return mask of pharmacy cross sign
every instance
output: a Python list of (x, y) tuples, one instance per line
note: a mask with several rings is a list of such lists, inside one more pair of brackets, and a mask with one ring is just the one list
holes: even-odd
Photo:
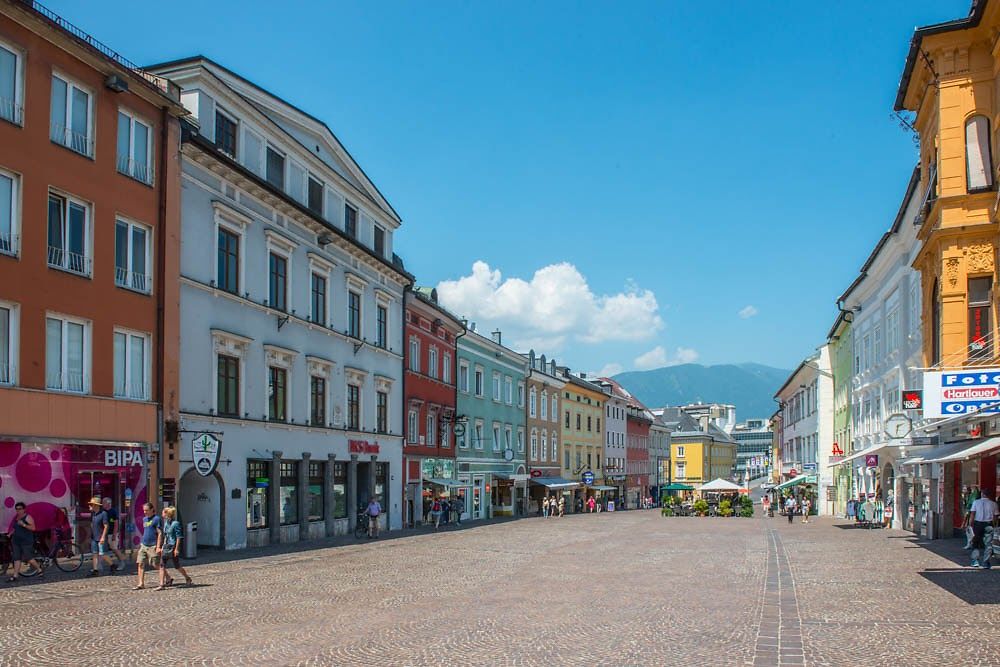
[(199, 475), (206, 477), (214, 473), (218, 465), (221, 451), (221, 440), (211, 434), (206, 433), (202, 433), (195, 436), (192, 440), (192, 459), (195, 469)]

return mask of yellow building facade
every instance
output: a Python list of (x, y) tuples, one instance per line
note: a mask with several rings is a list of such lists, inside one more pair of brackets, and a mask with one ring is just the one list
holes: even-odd
[(696, 485), (706, 483), (718, 478), (730, 479), (735, 468), (737, 447), (736, 442), (728, 442), (715, 437), (708, 433), (694, 434), (674, 433), (671, 438), (671, 451), (672, 481)]
[[(602, 422), (607, 395), (598, 386), (568, 374), (562, 396), (561, 453), (562, 476), (567, 479), (581, 482), (583, 473), (588, 470), (594, 473), (595, 484), (603, 484), (603, 469), (604, 461), (602, 460), (605, 426)], [(586, 497), (587, 491), (581, 488), (575, 494), (574, 500), (579, 497)]]

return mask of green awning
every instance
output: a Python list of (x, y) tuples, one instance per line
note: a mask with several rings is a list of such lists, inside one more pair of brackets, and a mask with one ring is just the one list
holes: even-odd
[(803, 474), (773, 487), (778, 490), (788, 488), (802, 484), (817, 484), (817, 475), (813, 474)]
[(679, 483), (669, 483), (671, 484), (662, 485), (661, 488), (662, 491), (691, 491), (695, 490), (695, 487), (690, 485)]

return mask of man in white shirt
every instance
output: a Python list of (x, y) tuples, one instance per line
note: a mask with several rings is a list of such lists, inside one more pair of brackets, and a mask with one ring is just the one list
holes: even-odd
[(991, 567), (990, 560), (992, 556), (993, 533), (998, 519), (998, 505), (993, 499), (993, 490), (983, 488), (981, 497), (972, 504), (970, 511), (974, 537), (973, 536), (972, 566), (987, 569)]

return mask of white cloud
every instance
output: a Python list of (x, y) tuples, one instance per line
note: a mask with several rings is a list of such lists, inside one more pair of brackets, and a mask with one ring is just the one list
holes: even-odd
[(669, 365), (676, 365), (696, 362), (699, 358), (699, 354), (696, 350), (692, 348), (678, 347), (675, 352), (674, 356)]
[(742, 319), (748, 319), (758, 314), (758, 309), (752, 305), (747, 305), (738, 312), (739, 317)]
[(609, 378), (622, 372), (624, 368), (621, 364), (614, 362), (605, 364), (598, 372), (588, 373), (588, 377), (604, 377)]
[(565, 262), (546, 266), (536, 271), (529, 282), (520, 278), (503, 278), (501, 273), (482, 260), (474, 262), (471, 273), (456, 280), (442, 281), (437, 287), (440, 301), (455, 314), (478, 322), (483, 333), (487, 327), (503, 329), (505, 341), (523, 349), (539, 342), (536, 350), (554, 352), (570, 338), (587, 343), (647, 340), (663, 327), (654, 292), (641, 289), (630, 281), (622, 292), (608, 295), (595, 295), (584, 277), (574, 265)]
[(651, 350), (635, 358), (634, 363), (635, 367), (640, 370), (648, 370), (662, 367), (667, 365), (667, 353), (663, 346), (658, 345)]

